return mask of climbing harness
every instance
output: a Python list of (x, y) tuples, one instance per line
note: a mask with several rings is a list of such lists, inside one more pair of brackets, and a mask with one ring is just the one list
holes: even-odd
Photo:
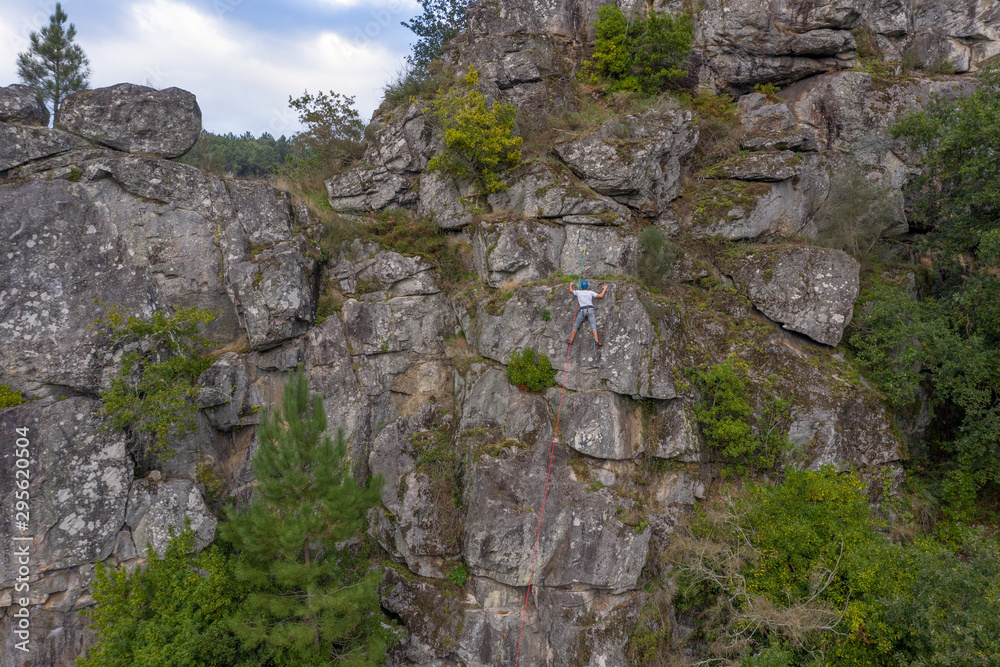
[[(568, 346), (561, 386), (559, 402), (556, 417), (545, 486), (540, 510), (539, 519), (533, 551), (525, 600), (523, 608), (515, 662), (515, 667), (519, 664), (519, 656), (535, 567), (545, 506), (550, 482), (555, 449), (558, 438), (561, 408), (565, 391), (571, 347)], [(585, 235), (585, 246), (581, 261), (581, 269), (578, 281), (583, 281), (583, 270), (589, 239)], [(579, 311), (579, 301), (577, 301), (572, 322), (574, 322)], [(545, 583), (543, 578), (543, 591), (545, 588)], [(584, 527), (581, 524), (581, 535)]]

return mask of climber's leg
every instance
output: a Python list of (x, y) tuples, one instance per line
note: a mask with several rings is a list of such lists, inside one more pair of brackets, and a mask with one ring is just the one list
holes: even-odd
[(571, 346), (577, 331), (583, 322), (585, 317), (585, 310), (579, 309), (577, 313), (568, 343)]

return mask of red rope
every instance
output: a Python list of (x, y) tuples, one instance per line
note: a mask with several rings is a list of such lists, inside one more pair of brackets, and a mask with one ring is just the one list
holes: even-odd
[[(515, 667), (519, 664), (519, 654), (522, 641), (523, 633), (537, 555), (544, 512), (549, 486), (556, 442), (558, 437), (559, 422), (568, 371), (568, 364), (570, 356), (571, 346), (568, 346), (556, 419), (545, 487), (541, 507), (538, 525), (529, 575), (526, 595), (523, 609), (515, 662)], [(574, 313), (573, 322), (575, 323), (577, 313), (579, 309), (578, 303)], [(571, 340), (573, 337), (573, 331), (571, 331)]]

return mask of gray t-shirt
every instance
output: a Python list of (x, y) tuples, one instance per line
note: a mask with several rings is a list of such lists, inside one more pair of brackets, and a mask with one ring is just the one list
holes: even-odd
[(593, 299), (597, 296), (596, 292), (589, 290), (574, 290), (573, 294), (577, 297), (579, 306), (581, 308), (593, 306)]

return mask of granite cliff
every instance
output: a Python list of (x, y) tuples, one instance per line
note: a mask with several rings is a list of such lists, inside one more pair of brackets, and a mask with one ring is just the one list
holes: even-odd
[[(809, 245), (823, 230), (817, 214), (831, 193), (831, 176), (853, 160), (898, 204), (898, 222), (887, 234), (908, 232), (901, 193), (917, 164), (888, 134), (893, 121), (931, 97), (971, 91), (976, 70), (999, 51), (1000, 5), (988, 2), (894, 2), (798, 0), (774, 4), (706, 1), (695, 12), (695, 48), (688, 67), (699, 85), (738, 97), (739, 150), (692, 178), (691, 159), (704, 139), (692, 111), (671, 103), (609, 119), (598, 127), (557, 138), (546, 158), (528, 161), (508, 176), (509, 188), (486, 198), (467, 183), (424, 169), (442, 142), (418, 103), (379, 109), (361, 163), (325, 182), (331, 208), (350, 217), (395, 208), (430, 217), (459, 245), (474, 279), (459, 286), (442, 278), (433, 262), (360, 239), (320, 252), (321, 226), (305, 205), (268, 183), (219, 177), (171, 160), (189, 150), (201, 129), (201, 113), (191, 93), (123, 84), (67, 97), (60, 127), (47, 128), (47, 114), (23, 86), (0, 87), (0, 381), (34, 399), (0, 411), (0, 447), (5, 471), (13, 467), (15, 427), (32, 432), (33, 652), (27, 658), (13, 649), (12, 593), (18, 567), (7, 550), (0, 560), (0, 667), (69, 665), (93, 640), (78, 611), (92, 603), (87, 588), (96, 561), (141, 566), (147, 543), (162, 551), (169, 527), (191, 519), (200, 547), (212, 543), (216, 524), (195, 469), (207, 463), (237, 501), (250, 495), (259, 409), (272, 405), (288, 372), (303, 365), (334, 426), (344, 427), (359, 474), (383, 473), (387, 482), (368, 531), (387, 554), (381, 604), (408, 631), (390, 658), (397, 665), (489, 665), (513, 662), (560, 387), (567, 389), (520, 660), (531, 665), (625, 665), (627, 640), (648, 594), (642, 584), (682, 514), (713, 490), (720, 458), (698, 435), (690, 370), (734, 355), (791, 402), (786, 431), (795, 448), (789, 464), (815, 468), (828, 464), (898, 484), (907, 447), (884, 405), (837, 348), (851, 320), (859, 288), (859, 264), (842, 251)], [(101, 428), (100, 396), (120, 350), (92, 327), (100, 301), (140, 315), (196, 305), (219, 313), (208, 333), (220, 349), (200, 381), (198, 428), (177, 445), (178, 455), (140, 478), (123, 440)], [(448, 47), (449, 62), (480, 69), (483, 92), (538, 115), (576, 106), (570, 82), (587, 50), (598, 2), (481, 0), (469, 8), (469, 30)], [(585, 275), (610, 288), (598, 308), (604, 347), (565, 344), (573, 305), (564, 283), (582, 264)], [(673, 281), (654, 291), (635, 277), (642, 250), (638, 232), (651, 223), (680, 241)], [(512, 352), (527, 348), (546, 354), (558, 368), (557, 386), (540, 395), (512, 386), (503, 372)], [(433, 471), (419, 461), (424, 437), (442, 437), (455, 454), (451, 469)], [(346, 298), (339, 310), (317, 318), (317, 304), (331, 288)], [(881, 68), (864, 67), (858, 50), (878, 49)], [(779, 99), (752, 90), (766, 82), (783, 86)], [(459, 565), (470, 573), (460, 588), (445, 576)], [(457, 490), (458, 504), (440, 493), (441, 475)], [(14, 491), (4, 475), (0, 495), (8, 508)], [(0, 541), (10, 543), (13, 527), (4, 515)], [(657, 8), (691, 9), (673, 0)]]

